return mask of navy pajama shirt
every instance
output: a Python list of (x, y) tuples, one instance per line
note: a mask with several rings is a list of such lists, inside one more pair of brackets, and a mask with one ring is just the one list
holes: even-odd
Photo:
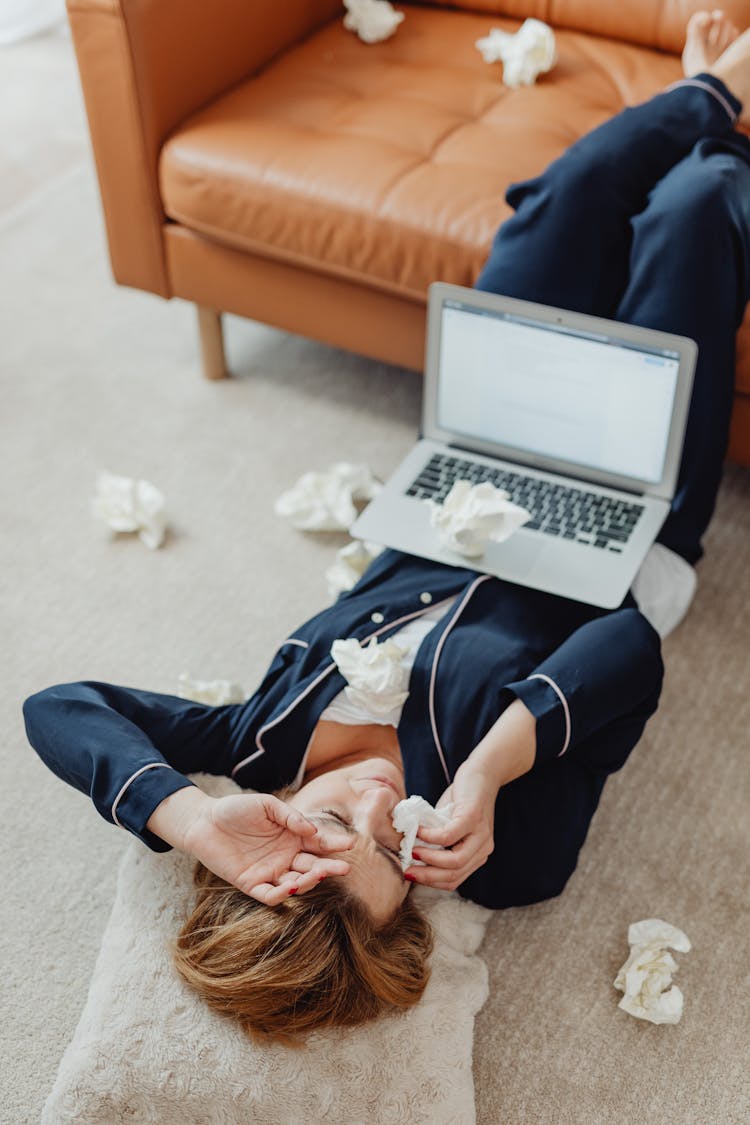
[[(46, 764), (62, 779), (89, 795), (103, 818), (132, 832), (157, 852), (168, 846), (144, 827), (159, 802), (189, 782), (184, 775), (198, 770), (232, 777), (242, 786), (270, 792), (294, 781), (320, 714), (346, 684), (329, 655), (334, 639), (386, 637), (448, 598), (455, 603), (419, 646), (398, 731), (408, 791), (435, 803), (467, 756), (514, 698), (520, 698), (537, 720), (537, 753), (532, 770), (500, 790), (495, 811), (495, 851), (459, 889), (461, 895), (494, 909), (530, 903), (559, 894), (574, 869), (607, 776), (623, 765), (658, 703), (663, 671), (658, 636), (629, 595), (617, 611), (607, 611), (518, 586), (466, 569), (446, 566), (388, 550), (376, 559), (359, 583), (282, 643), (257, 691), (245, 704), (211, 707), (156, 693), (92, 682), (54, 686), (31, 697), (23, 706), (29, 740)], [(660, 539), (692, 562), (700, 556), (700, 539), (713, 509), (726, 443), (734, 367), (734, 336), (745, 307), (750, 269), (750, 144), (731, 128), (740, 106), (717, 79), (701, 75), (615, 118), (584, 138), (535, 180), (509, 188), (508, 199), (517, 212), (501, 229), (478, 283), (480, 288), (693, 336), (700, 352), (677, 497)]]

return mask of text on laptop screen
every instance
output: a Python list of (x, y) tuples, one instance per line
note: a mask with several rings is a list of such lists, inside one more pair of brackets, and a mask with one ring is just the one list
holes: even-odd
[(625, 341), (587, 334), (560, 326), (475, 308), (448, 301), (442, 308), (437, 411), (438, 425), (455, 433), (648, 482), (660, 482), (663, 471), (679, 364), (677, 352), (642, 347)]

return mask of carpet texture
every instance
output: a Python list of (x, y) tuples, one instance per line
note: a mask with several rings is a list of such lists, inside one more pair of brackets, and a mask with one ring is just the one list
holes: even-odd
[[(60, 40), (45, 55), (53, 70), (36, 69), (41, 47), (0, 70), (3, 106), (29, 111), (28, 136), (43, 125), (35, 151), (46, 172), (42, 183), (0, 213), (0, 624), (2, 902), (0, 1003), (0, 1122), (36, 1123), (80, 1014), (114, 895), (116, 870), (128, 840), (44, 769), (26, 745), (19, 708), (25, 695), (54, 682), (89, 677), (174, 692), (179, 674), (238, 680), (252, 690), (279, 638), (327, 602), (323, 574), (341, 538), (304, 536), (274, 517), (271, 502), (303, 472), (338, 459), (363, 460), (385, 475), (411, 443), (418, 424), (420, 377), (230, 317), (227, 350), (235, 378), (216, 386), (200, 379), (192, 309), (115, 287), (111, 282), (69, 44)], [(750, 964), (747, 888), (750, 881), (750, 692), (750, 473), (728, 470), (690, 616), (665, 644), (666, 678), (661, 707), (624, 771), (608, 783), (574, 877), (558, 900), (494, 915), (481, 950), (489, 970), (490, 996), (475, 1023), (474, 1064), (478, 1122), (538, 1125), (745, 1125), (750, 1118), (747, 1004)], [(685, 993), (685, 1013), (675, 1028), (640, 1023), (619, 1010), (612, 980), (628, 954), (627, 925), (654, 915), (684, 928), (694, 945), (675, 978)], [(96, 470), (102, 468), (151, 480), (166, 493), (172, 532), (163, 550), (152, 554), (135, 539), (109, 540), (88, 514)], [(59, 103), (64, 144), (44, 133)], [(55, 90), (41, 85), (43, 73), (54, 74)], [(45, 116), (31, 112), (44, 99)]]

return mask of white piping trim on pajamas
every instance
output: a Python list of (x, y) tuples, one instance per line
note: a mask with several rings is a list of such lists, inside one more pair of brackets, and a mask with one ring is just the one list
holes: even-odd
[(257, 750), (243, 760), (232, 769), (231, 776), (233, 777), (236, 771), (237, 771), (241, 768), (265, 753), (264, 749), (262, 748)]
[(529, 675), (528, 679), (539, 678), (546, 682), (554, 691), (557, 695), (563, 707), (565, 719), (565, 736), (562, 749), (557, 756), (562, 756), (568, 748), (570, 742), (572, 725), (570, 713), (566, 698), (559, 687), (549, 676), (539, 673)]
[[(232, 778), (242, 768), (250, 762), (266, 752), (261, 740), (262, 736), (270, 729), (285, 719), (292, 710), (327, 676), (337, 667), (333, 661), (305, 690), (291, 702), (282, 714), (261, 728), (256, 735), (256, 741), (257, 751), (244, 759), (234, 766), (231, 772)], [(400, 624), (434, 611), (440, 606), (455, 599), (447, 598), (436, 605), (427, 605), (392, 622), (384, 624), (377, 630), (362, 639), (361, 645)], [(299, 645), (305, 642), (295, 641)]]
[(295, 645), (305, 649), (309, 648), (309, 642), (294, 638), (287, 638), (280, 647), (282, 648), (286, 645)]
[(442, 648), (449, 633), (458, 619), (476, 588), (483, 582), (488, 581), (491, 576), (485, 575), (474, 581), (464, 596), (452, 618), (439, 640), (433, 660), (429, 689), (429, 711), (433, 738), (445, 776), (447, 784), (450, 785), (451, 780), (437, 728), (434, 700), (437, 667)]
[(111, 813), (114, 823), (123, 829), (124, 827), (117, 816), (116, 810), (123, 796), (130, 785), (135, 779), (146, 771), (155, 768), (172, 768), (168, 763), (160, 762), (145, 765), (135, 772), (125, 783), (120, 790), (115, 799), (111, 809)]
[(259, 730), (256, 736), (256, 745), (258, 749), (252, 754), (241, 761), (230, 771), (232, 778), (242, 767), (266, 752), (261, 742), (261, 736), (269, 729), (281, 722), (301, 700), (307, 696), (317, 685), (323, 679), (337, 666), (333, 663), (324, 670), (302, 693), (291, 702), (282, 714)]
[(724, 108), (733, 124), (737, 121), (738, 116), (734, 111), (731, 105), (723, 95), (711, 85), (698, 79), (687, 78), (678, 81), (667, 87), (665, 93), (683, 86), (692, 86), (703, 89), (711, 94)]

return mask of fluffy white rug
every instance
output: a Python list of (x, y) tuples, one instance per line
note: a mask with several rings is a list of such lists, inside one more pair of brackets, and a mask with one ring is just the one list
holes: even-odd
[[(490, 912), (454, 896), (416, 889), (436, 933), (432, 978), (418, 1007), (353, 1030), (313, 1034), (304, 1050), (255, 1045), (231, 1022), (212, 1012), (184, 985), (172, 967), (168, 949), (190, 897), (192, 862), (179, 854), (156, 855), (134, 840), (121, 862), (115, 901), (80, 1022), (65, 1054), (42, 1117), (42, 1124), (111, 1125), (131, 1121), (143, 1125), (288, 1125), (325, 1120), (329, 1125), (467, 1125), (475, 1121), (472, 1057), (474, 1016), (487, 998), (487, 969), (477, 953)], [(214, 795), (238, 791), (233, 781), (203, 776), (195, 780)]]

